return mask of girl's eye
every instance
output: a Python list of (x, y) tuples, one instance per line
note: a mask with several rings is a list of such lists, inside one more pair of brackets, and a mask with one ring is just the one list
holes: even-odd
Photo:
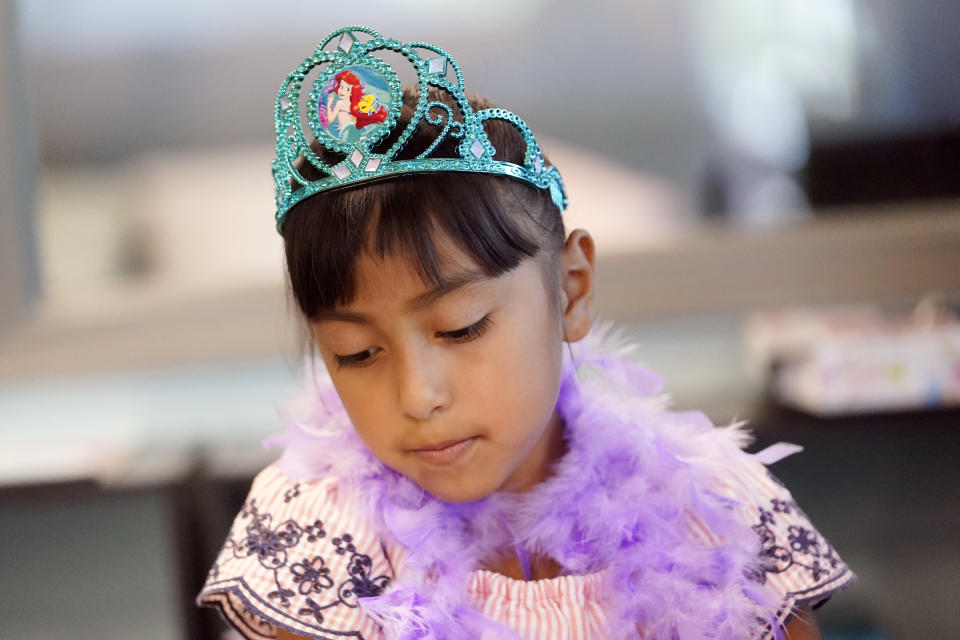
[(489, 316), (485, 316), (477, 322), (467, 327), (451, 331), (442, 332), (438, 332), (437, 336), (452, 342), (468, 342), (482, 335), (489, 327), (492, 323)]
[(374, 347), (357, 353), (346, 355), (334, 355), (335, 361), (338, 367), (362, 367), (369, 363), (380, 347)]

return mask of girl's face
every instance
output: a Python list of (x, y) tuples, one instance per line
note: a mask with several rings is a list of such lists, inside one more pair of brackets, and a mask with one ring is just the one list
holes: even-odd
[(498, 490), (524, 491), (547, 477), (551, 464), (564, 453), (563, 424), (555, 408), (560, 383), (562, 348), (562, 323), (537, 262), (529, 258), (512, 271), (495, 278), (486, 277), (478, 265), (449, 241), (438, 243), (449, 289), (433, 290), (404, 258), (389, 255), (382, 259), (365, 254), (357, 261), (357, 293), (352, 303), (321, 316), (312, 326), (317, 344), (352, 423), (371, 451), (383, 462), (414, 481), (435, 496), (450, 503), (478, 500)]
[(347, 81), (342, 79), (338, 84), (337, 93), (340, 98), (345, 99), (349, 98), (352, 86)]

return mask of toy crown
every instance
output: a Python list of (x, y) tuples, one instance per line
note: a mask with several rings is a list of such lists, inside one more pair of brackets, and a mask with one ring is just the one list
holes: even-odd
[[(473, 111), (465, 94), (462, 73), (454, 58), (438, 47), (424, 42), (402, 43), (363, 26), (349, 26), (334, 31), (281, 84), (275, 107), (277, 156), (271, 166), (276, 184), (277, 226), (279, 231), (287, 212), (305, 197), (359, 183), (412, 173), (465, 172), (505, 175), (549, 191), (552, 199), (561, 210), (568, 204), (562, 179), (556, 167), (546, 166), (540, 149), (528, 125), (512, 112), (497, 108)], [(397, 72), (373, 53), (380, 51), (401, 54), (416, 72), (418, 100), (410, 121), (386, 151), (374, 152), (374, 146), (392, 132), (398, 122), (402, 106), (402, 88)], [(522, 165), (493, 159), (495, 151), (482, 124), (488, 120), (502, 120), (517, 128), (527, 146)], [(311, 147), (303, 131), (300, 93), (307, 74), (316, 68), (319, 72), (306, 99), (306, 123), (320, 145), (345, 157), (338, 164), (326, 164)], [(441, 129), (429, 146), (413, 159), (395, 159), (422, 121)], [(446, 136), (458, 140), (456, 159), (428, 157)], [(301, 156), (321, 173), (321, 179), (307, 180), (294, 165)], [(431, 86), (447, 92), (460, 112), (458, 118), (450, 104), (428, 98)]]

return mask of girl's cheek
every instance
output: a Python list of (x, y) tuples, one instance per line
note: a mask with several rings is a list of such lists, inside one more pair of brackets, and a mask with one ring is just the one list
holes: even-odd
[(347, 370), (341, 375), (353, 378), (342, 385), (345, 389), (341, 393), (341, 399), (350, 416), (358, 430), (368, 430), (384, 423), (389, 417), (389, 398), (383, 384), (368, 370)]

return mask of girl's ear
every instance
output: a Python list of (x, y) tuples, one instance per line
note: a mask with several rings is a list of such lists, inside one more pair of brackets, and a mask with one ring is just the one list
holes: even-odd
[(591, 326), (593, 306), (592, 286), (593, 282), (595, 248), (593, 240), (589, 233), (582, 229), (576, 229), (569, 234), (561, 254), (560, 274), (561, 280), (561, 300), (563, 315), (564, 341), (575, 342), (585, 337)]

